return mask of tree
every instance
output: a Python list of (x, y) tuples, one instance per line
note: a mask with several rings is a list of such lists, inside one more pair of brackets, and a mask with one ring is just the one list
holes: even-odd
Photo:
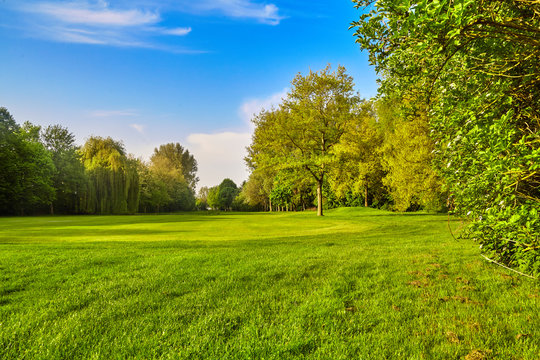
[(226, 178), (217, 186), (209, 189), (207, 200), (210, 207), (214, 209), (225, 210), (230, 210), (234, 200), (239, 193), (239, 190), (234, 182), (230, 179)]
[(283, 104), (278, 110), (261, 112), (253, 121), (256, 127), (252, 144), (249, 149), (250, 162), (259, 166), (273, 168), (277, 170), (292, 169), (300, 173), (304, 173), (313, 179), (317, 188), (317, 212), (319, 216), (323, 216), (323, 196), (322, 187), (332, 161), (332, 149), (339, 141), (345, 130), (346, 123), (353, 117), (353, 110), (360, 99), (354, 94), (352, 78), (346, 74), (346, 69), (340, 65), (334, 73), (329, 66), (319, 72), (311, 72), (305, 76), (299, 74), (292, 80), (292, 87)]
[(68, 129), (58, 125), (48, 126), (41, 134), (42, 142), (51, 155), (55, 167), (55, 171), (53, 177), (53, 186), (55, 190), (55, 200), (51, 205), (51, 214), (55, 210), (67, 213), (80, 213), (80, 200), (84, 195), (88, 180), (84, 171), (84, 167), (80, 160), (75, 143), (75, 136)]
[(421, 208), (432, 210), (442, 210), (446, 193), (442, 190), (443, 182), (432, 165), (435, 145), (430, 137), (430, 129), (425, 111), (420, 110), (412, 114), (400, 113), (399, 107), (391, 104), (389, 100), (382, 100), (378, 102), (380, 124), (383, 128), (383, 143), (379, 151), (382, 167), (385, 172), (383, 183), (388, 189), (396, 210), (403, 211), (410, 209), (417, 210)]
[(208, 206), (208, 197), (210, 189), (205, 186), (200, 188), (196, 198), (196, 208), (199, 210), (207, 210)]
[(165, 206), (170, 203), (171, 199), (168, 193), (166, 184), (156, 173), (152, 172), (149, 166), (141, 160), (137, 160), (137, 169), (140, 182), (140, 192), (139, 211), (146, 213), (149, 211), (159, 212)]
[[(373, 102), (363, 102), (358, 108), (356, 114), (346, 126), (346, 130), (338, 144), (334, 147), (333, 152), (335, 156), (329, 180), (330, 188), (340, 197), (350, 195), (364, 199), (364, 206), (367, 207), (370, 189), (381, 189), (384, 173), (382, 167), (380, 150), (383, 140), (383, 136), (377, 125)], [(374, 190), (372, 197), (377, 194)]]
[(262, 171), (253, 170), (250, 175), (246, 183), (242, 188), (245, 200), (249, 205), (253, 207), (257, 207), (261, 209), (272, 211), (272, 206), (270, 198), (270, 194), (272, 185), (273, 185), (271, 181), (273, 178), (265, 175)]
[(30, 212), (34, 212), (42, 206), (50, 204), (54, 198), (54, 190), (52, 186), (52, 176), (55, 168), (50, 155), (39, 141), (39, 127), (35, 126), (28, 122), (21, 127), (16, 122), (7, 109), (2, 107), (0, 111), (0, 163), (2, 167), (0, 174), (0, 212), (9, 214)]
[(197, 162), (194, 157), (190, 154), (188, 150), (183, 148), (179, 143), (169, 143), (154, 149), (154, 153), (151, 158), (151, 161), (154, 166), (158, 166), (164, 168), (174, 169), (180, 173), (191, 189), (195, 190), (195, 186), (199, 179), (196, 175), (198, 169)]
[(197, 164), (193, 156), (179, 144), (169, 143), (156, 148), (150, 160), (150, 170), (155, 178), (164, 184), (169, 198), (168, 202), (161, 207), (169, 211), (188, 210), (193, 210), (195, 207), (195, 186), (198, 179), (196, 176)]
[(540, 274), (540, 239), (534, 235), (540, 233), (540, 220), (537, 213), (540, 203), (540, 156), (539, 147), (540, 113), (537, 106), (540, 101), (540, 41), (540, 4), (536, 1), (523, 0), (475, 1), (470, 0), (456, 1), (405, 1), (381, 0), (377, 2), (354, 0), (358, 7), (366, 7), (367, 11), (352, 25), (356, 30), (357, 42), (370, 53), (370, 61), (381, 75), (380, 95), (401, 98), (407, 111), (414, 112), (415, 108), (425, 108), (435, 143), (434, 164), (446, 181), (455, 213), (470, 217), (471, 224), (464, 235), (480, 242), (485, 253), (499, 261), (531, 273)]
[(136, 159), (127, 158), (123, 144), (110, 138), (90, 137), (79, 151), (83, 163), (89, 178), (87, 194), (83, 205), (87, 213), (106, 214), (114, 214), (133, 213), (137, 211), (139, 199), (139, 180)]

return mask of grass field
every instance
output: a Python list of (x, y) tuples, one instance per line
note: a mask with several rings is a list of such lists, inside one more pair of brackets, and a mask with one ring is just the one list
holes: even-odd
[[(313, 213), (249, 214), (232, 213), (129, 216), (33, 217), (0, 219), (0, 359), (389, 359), (538, 359), (540, 352), (540, 284), (489, 264), (480, 258), (476, 244), (453, 239), (448, 230), (446, 215), (396, 214), (368, 209), (337, 209), (318, 219)], [(452, 221), (451, 227), (459, 227), (458, 221)]]

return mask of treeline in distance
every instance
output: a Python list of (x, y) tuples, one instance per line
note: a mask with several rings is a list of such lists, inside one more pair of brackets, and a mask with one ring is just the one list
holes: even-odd
[(21, 126), (17, 123), (7, 109), (2, 107), (0, 111), (0, 163), (2, 167), (0, 174), (0, 215), (18, 215), (48, 213), (77, 214), (126, 214), (140, 212), (151, 212), (193, 210), (195, 206), (195, 192), (197, 163), (194, 157), (178, 143), (169, 143), (156, 148), (148, 163), (127, 154), (122, 143), (111, 138), (91, 137), (81, 146), (75, 145), (75, 136), (67, 129), (56, 124), (45, 128), (26, 122)]

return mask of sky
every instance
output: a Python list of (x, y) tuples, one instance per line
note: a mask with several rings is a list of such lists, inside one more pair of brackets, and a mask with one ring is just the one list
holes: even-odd
[(343, 64), (354, 79), (357, 91), (364, 98), (375, 97), (377, 89), (375, 70), (368, 64), (368, 54), (361, 51), (348, 25), (361, 15), (350, 0), (109, 0), (23, 0), (0, 0), (0, 106), (6, 107), (19, 124), (27, 121), (43, 126), (59, 124), (69, 129), (81, 145), (90, 136), (111, 137), (124, 143), (127, 152), (146, 161), (159, 144), (178, 142), (192, 153), (198, 162), (199, 187), (217, 185), (225, 178), (230, 178), (238, 184), (247, 179), (249, 173), (243, 160), (252, 135), (251, 117), (262, 109), (277, 105), (290, 89), (290, 82), (298, 73), (307, 74), (310, 70), (319, 71), (330, 63), (334, 69)]

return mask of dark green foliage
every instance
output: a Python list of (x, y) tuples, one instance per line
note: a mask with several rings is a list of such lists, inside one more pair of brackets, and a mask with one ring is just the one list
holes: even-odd
[(288, 210), (291, 204), (292, 200), (293, 192), (290, 186), (284, 181), (278, 178), (275, 179), (275, 184), (270, 195), (271, 200), (273, 205), (281, 208), (285, 208)]
[(59, 125), (53, 125), (46, 128), (41, 134), (42, 142), (50, 153), (55, 167), (55, 172), (53, 178), (53, 186), (55, 189), (55, 199), (51, 207), (51, 213), (79, 213), (83, 211), (80, 207), (81, 199), (85, 197), (85, 193), (88, 179), (78, 154), (74, 135), (65, 128)]
[(54, 165), (48, 152), (39, 141), (39, 128), (27, 122), (22, 128), (18, 126), (9, 112), (4, 108), (0, 108), (0, 213), (9, 214), (17, 214), (34, 213), (42, 207), (50, 205), (54, 198), (54, 189), (52, 185), (52, 177), (54, 173)]
[(240, 192), (240, 191), (234, 182), (230, 179), (226, 178), (217, 186), (210, 189), (208, 195), (207, 201), (209, 206), (214, 209), (219, 210), (232, 210), (232, 205), (234, 200)]
[(383, 95), (402, 98), (410, 114), (426, 106), (436, 146), (435, 164), (447, 183), (455, 213), (467, 216), (472, 220), (467, 236), (480, 242), (487, 255), (516, 268), (535, 274), (540, 274), (540, 220), (538, 216), (540, 205), (540, 114), (537, 107), (540, 102), (540, 4), (536, 1), (515, 0), (497, 1), (398, 1), (382, 0), (375, 4), (371, 1), (354, 1), (359, 7), (368, 6), (368, 10), (355, 24), (357, 40), (370, 54), (371, 61), (383, 77), (380, 90)]

